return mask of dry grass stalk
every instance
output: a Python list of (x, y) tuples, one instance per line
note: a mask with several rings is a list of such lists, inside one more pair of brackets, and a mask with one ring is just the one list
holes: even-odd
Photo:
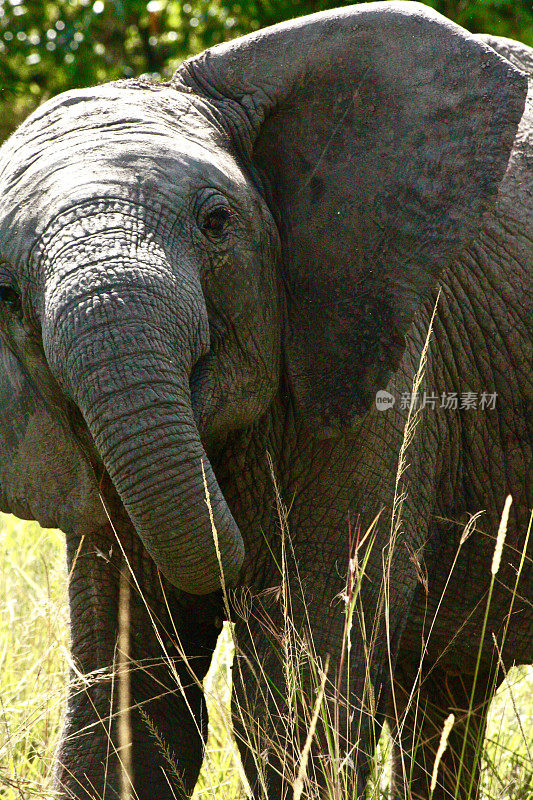
[(512, 503), (512, 496), (508, 495), (505, 502), (498, 530), (491, 568), (492, 575), (495, 576), (499, 570), (503, 548), (506, 536), (510, 507)]
[(118, 739), (120, 759), (120, 800), (130, 800), (133, 783), (132, 748), (131, 707), (130, 645), (130, 596), (131, 590), (126, 570), (122, 569), (120, 575), (119, 602), (118, 659), (119, 673), (119, 685), (118, 690), (119, 702), (118, 725)]
[(441, 735), (439, 746), (437, 751), (433, 768), (430, 790), (430, 795), (433, 795), (437, 782), (438, 769), (442, 758), (446, 749), (449, 736), (455, 722), (455, 717), (452, 712), (445, 721)]
[(328, 669), (329, 665), (329, 658), (327, 658), (315, 704), (311, 721), (307, 737), (302, 752), (298, 773), (293, 786), (294, 800), (300, 800), (304, 786), (304, 782), (306, 775), (308, 760), (314, 736), (322, 702), (324, 695)]

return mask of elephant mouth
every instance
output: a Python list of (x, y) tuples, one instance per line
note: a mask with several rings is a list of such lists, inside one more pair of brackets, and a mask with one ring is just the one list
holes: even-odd
[[(143, 571), (148, 574), (157, 568), (160, 572), (159, 580), (166, 579), (169, 587), (183, 595), (195, 598), (195, 607), (202, 607), (210, 619), (214, 618), (213, 609), (216, 604), (218, 617), (223, 617), (219, 599), (203, 601), (201, 596), (207, 598), (220, 593), (220, 562), (211, 555), (208, 562), (207, 549), (213, 547), (211, 528), (206, 532), (206, 493), (201, 477), (194, 483), (193, 493), (201, 496), (194, 504), (190, 502), (191, 490), (183, 491), (183, 485), (178, 476), (165, 488), (164, 503), (158, 502), (159, 485), (151, 488), (154, 501), (149, 504), (143, 528), (139, 524), (123, 496), (124, 491), (108, 466), (109, 458), (103, 458), (101, 439), (97, 441), (77, 406), (69, 404), (68, 414), (71, 430), (94, 479), (94, 501), (83, 512), (80, 530), (92, 530), (93, 523), (109, 525), (113, 531), (120, 549), (131, 551), (127, 544), (133, 540), (139, 542), (134, 549), (137, 554), (142, 551)], [(200, 535), (208, 536), (211, 541), (195, 545), (192, 558), (187, 553), (188, 542), (180, 544), (183, 531), (182, 519), (184, 513), (189, 519), (189, 540), (196, 541)], [(151, 469), (161, 474), (161, 483), (165, 483), (164, 477), (167, 460), (165, 452), (157, 455), (158, 431), (153, 433), (155, 455)], [(225, 502), (217, 485), (207, 479), (209, 496), (214, 510), (215, 520)], [(237, 573), (233, 564), (241, 562), (231, 556), (225, 561), (233, 570), (233, 576), (226, 581), (228, 585), (235, 584)], [(177, 440), (171, 457), (187, 459), (187, 454)], [(206, 474), (211, 468), (211, 458), (207, 455), (202, 461)], [(227, 519), (222, 518), (222, 525), (215, 524), (216, 530), (228, 530)], [(152, 532), (153, 540), (146, 542), (146, 528)], [(231, 537), (241, 536), (235, 526), (234, 533), (230, 531)], [(175, 554), (174, 558), (167, 555), (171, 547)], [(135, 462), (131, 461), (131, 470), (135, 472)], [(201, 556), (203, 546), (206, 552)], [(114, 454), (110, 451), (111, 461)]]
[(222, 444), (227, 439), (227, 434), (224, 430), (223, 409), (223, 393), (221, 389), (221, 370), (219, 364), (220, 360), (211, 349), (194, 364), (189, 380), (189, 385), (193, 418), (204, 446), (208, 451)]
[[(103, 525), (110, 528), (109, 547), (106, 551), (96, 550), (96, 557), (111, 562), (125, 560), (127, 569), (132, 572), (133, 580), (139, 591), (144, 592), (147, 578), (149, 577), (150, 592), (159, 595), (162, 602), (169, 597), (179, 598), (179, 606), (186, 613), (191, 615), (197, 625), (214, 627), (220, 629), (227, 615), (221, 590), (216, 590), (208, 594), (198, 595), (176, 587), (158, 569), (153, 559), (140, 540), (136, 528), (119, 496), (107, 470), (100, 464), (99, 501), (103, 510)], [(151, 601), (154, 597), (145, 597), (144, 601)]]
[(208, 409), (213, 403), (214, 365), (213, 353), (211, 351), (201, 357), (193, 366), (189, 380), (189, 384), (193, 417), (201, 435), (203, 424), (206, 419)]

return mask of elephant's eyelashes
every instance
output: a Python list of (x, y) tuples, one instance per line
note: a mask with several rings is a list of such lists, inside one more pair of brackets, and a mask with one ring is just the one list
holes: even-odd
[(9, 286), (0, 286), (0, 302), (5, 304), (12, 310), (18, 312), (21, 306), (19, 297), (17, 293)]
[(203, 235), (212, 240), (220, 240), (226, 233), (231, 220), (231, 210), (225, 197), (219, 193), (208, 190), (200, 195), (200, 203), (197, 209), (197, 217), (198, 225)]
[(219, 207), (210, 211), (204, 215), (201, 226), (202, 231), (207, 237), (215, 239), (220, 238), (223, 236), (229, 224), (231, 216), (229, 209), (224, 207)]

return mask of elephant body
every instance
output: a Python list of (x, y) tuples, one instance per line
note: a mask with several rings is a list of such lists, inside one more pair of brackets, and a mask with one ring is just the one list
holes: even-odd
[[(443, 723), (452, 710), (456, 718), (433, 798), (475, 797), (479, 775), (471, 732), (483, 735), (488, 705), (506, 668), (533, 659), (532, 545), (524, 552), (531, 504), (531, 374), (533, 113), (524, 72), (533, 75), (533, 51), (510, 40), (471, 36), (421, 5), (402, 3), (364, 5), (294, 21), (213, 49), (183, 64), (169, 86), (129, 81), (61, 96), (40, 108), (0, 151), (0, 400), (0, 508), (66, 532), (73, 659), (84, 680), (73, 674), (56, 778), (61, 797), (120, 796), (121, 768), (117, 674), (120, 600), (129, 597), (128, 648), (131, 698), (131, 777), (138, 800), (190, 797), (201, 766), (208, 717), (201, 688), (226, 612), (235, 622), (237, 653), (233, 684), (233, 720), (243, 762), (254, 798), (290, 798), (314, 702), (318, 669), (330, 658), (324, 700), (339, 730), (336, 757), (351, 764), (345, 796), (361, 797), (379, 728), (387, 716), (393, 730), (393, 793), (426, 799)], [(319, 722), (308, 768), (313, 783), (323, 792), (336, 764)], [(513, 497), (500, 569), (494, 581), (490, 566), (506, 495)], [(349, 656), (346, 652), (346, 598), (350, 574), (357, 580)], [(409, 400), (421, 362), (420, 411), (410, 413)], [(302, 697), (295, 701), (286, 659), (297, 672)], [(385, 389), (395, 402), (383, 411), (374, 400)]]

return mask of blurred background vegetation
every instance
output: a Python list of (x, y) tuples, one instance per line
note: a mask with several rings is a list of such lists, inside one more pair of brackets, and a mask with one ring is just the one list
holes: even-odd
[[(4, 139), (32, 109), (51, 96), (68, 89), (141, 74), (166, 79), (186, 56), (219, 42), (286, 19), (349, 3), (341, 0), (241, 0), (237, 2), (212, 0), (0, 0), (0, 141)], [(533, 8), (530, 0), (428, 0), (428, 4), (473, 32), (486, 31), (521, 40), (533, 46)]]

